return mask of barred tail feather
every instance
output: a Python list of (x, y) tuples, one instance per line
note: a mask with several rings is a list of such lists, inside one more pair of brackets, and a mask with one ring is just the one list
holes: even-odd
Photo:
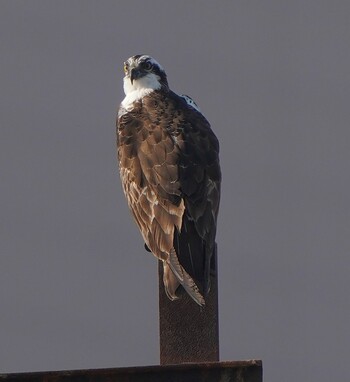
[(163, 262), (163, 281), (167, 297), (172, 301), (173, 301), (180, 298), (176, 295), (176, 291), (180, 284), (177, 278), (168, 265), (164, 260)]
[[(197, 286), (194, 281), (191, 277), (180, 264), (178, 258), (176, 254), (175, 249), (172, 249), (169, 254), (169, 258), (164, 264), (164, 276), (167, 275), (167, 279), (164, 283), (166, 287), (167, 294), (172, 299), (176, 299), (175, 290), (180, 283), (189, 295), (198, 305), (203, 306), (205, 305), (205, 301)], [(173, 274), (172, 276), (169, 274)]]

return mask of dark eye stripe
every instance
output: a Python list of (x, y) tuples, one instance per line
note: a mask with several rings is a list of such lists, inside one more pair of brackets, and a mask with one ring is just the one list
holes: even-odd
[(145, 70), (151, 70), (153, 66), (149, 61), (147, 61), (142, 64), (144, 65), (142, 65)]

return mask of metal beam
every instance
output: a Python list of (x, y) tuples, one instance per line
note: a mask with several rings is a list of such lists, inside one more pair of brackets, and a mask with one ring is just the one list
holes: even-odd
[(206, 382), (217, 382), (221, 381), (234, 382), (262, 382), (262, 366), (261, 361), (253, 361), (210, 363), (161, 366), (133, 367), (108, 369), (64, 371), (40, 372), (28, 373), (6, 374), (0, 374), (0, 382), (191, 382), (195, 381)]

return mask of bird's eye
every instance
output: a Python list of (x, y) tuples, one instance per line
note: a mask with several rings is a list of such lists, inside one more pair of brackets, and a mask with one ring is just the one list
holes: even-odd
[(126, 63), (124, 63), (123, 69), (125, 74), (127, 74), (128, 70), (128, 64)]
[(149, 71), (151, 70), (153, 66), (151, 62), (148, 61), (143, 64), (143, 68), (148, 71)]

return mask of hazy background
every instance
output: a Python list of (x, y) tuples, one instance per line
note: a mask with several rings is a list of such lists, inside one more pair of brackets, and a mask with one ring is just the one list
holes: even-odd
[(349, 379), (350, 305), (349, 293), (350, 249), (350, 48), (350, 1), (246, 1), (2, 1), (0, 5), (0, 372), (6, 372), (149, 365), (158, 363), (158, 320), (157, 267), (155, 259), (143, 249), (141, 237), (128, 212), (120, 184), (115, 152), (115, 118), (117, 107), (122, 98), (123, 61), (133, 54), (151, 54), (165, 67), (172, 90), (193, 96), (209, 120), (221, 143), (223, 186), (218, 234), (220, 275), (220, 335), (222, 360), (263, 359), (265, 381), (336, 381)]

